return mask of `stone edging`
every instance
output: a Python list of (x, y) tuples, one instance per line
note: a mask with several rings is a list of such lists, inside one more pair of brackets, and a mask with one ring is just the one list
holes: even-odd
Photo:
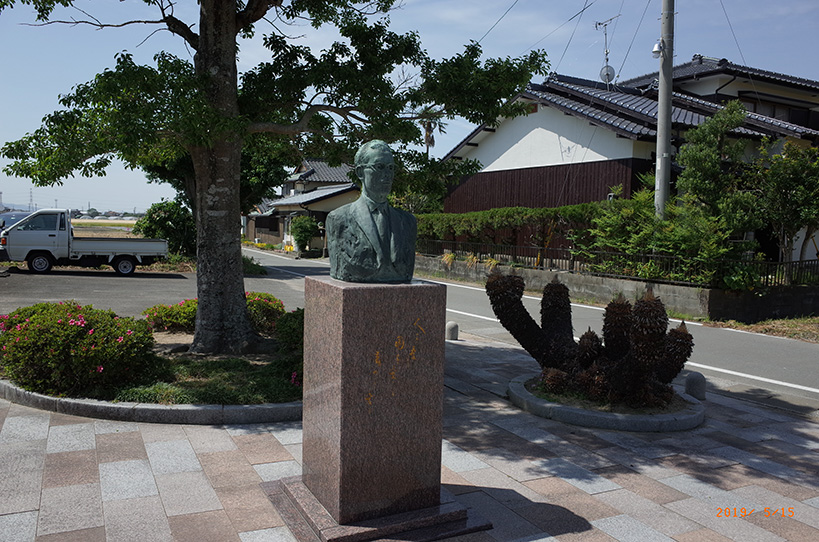
[(513, 379), (508, 385), (508, 395), (513, 404), (526, 411), (538, 416), (574, 425), (611, 430), (653, 432), (662, 432), (681, 431), (695, 428), (704, 421), (705, 407), (701, 402), (687, 394), (679, 394), (690, 406), (680, 411), (666, 414), (651, 414), (633, 415), (594, 411), (558, 404), (538, 398), (529, 392), (525, 387), (526, 382), (538, 376), (536, 374), (528, 374)]
[(77, 416), (135, 422), (207, 425), (264, 423), (301, 420), (302, 413), (302, 402), (250, 405), (165, 405), (145, 403), (119, 403), (87, 399), (58, 398), (27, 391), (6, 380), (0, 380), (0, 397), (14, 403), (39, 409)]

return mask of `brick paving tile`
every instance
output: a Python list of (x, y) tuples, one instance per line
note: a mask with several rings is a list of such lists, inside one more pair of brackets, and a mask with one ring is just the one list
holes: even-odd
[(220, 452), (198, 455), (199, 460), (213, 487), (218, 488), (257, 483), (262, 481), (257, 473), (247, 461), (240, 450)]
[(754, 513), (750, 516), (746, 517), (746, 520), (772, 533), (790, 541), (814, 541), (819, 540), (819, 529), (807, 525), (794, 518), (785, 517), (765, 518), (763, 514)]
[[(745, 465), (738, 464), (717, 469), (703, 476), (711, 484), (722, 489), (731, 490), (752, 485), (761, 486), (781, 495), (795, 500), (802, 501), (819, 496), (819, 491), (788, 482), (780, 478), (757, 470)], [(694, 473), (694, 477), (701, 477)]]
[(812, 476), (819, 476), (819, 452), (782, 441), (765, 441), (758, 446), (754, 451), (757, 455), (788, 466), (806, 473)]
[[(558, 478), (553, 477), (524, 482), (525, 486), (547, 497), (549, 502), (564, 508), (586, 520), (592, 520), (619, 515), (620, 511), (603, 503), (589, 494)], [(547, 529), (545, 530), (554, 536), (555, 534)]]
[[(759, 504), (758, 510), (761, 516), (765, 518), (765, 508), (769, 508), (769, 519), (782, 519), (782, 512), (776, 514), (776, 510), (784, 509), (784, 515), (819, 530), (819, 509), (794, 499), (790, 499), (768, 489), (758, 486), (747, 486), (733, 491), (730, 493), (742, 496)], [(750, 517), (756, 517), (755, 513)]]
[(560, 542), (619, 542), (614, 538), (597, 528), (592, 526), (590, 530), (575, 532), (571, 532), (564, 534), (554, 537)]
[(284, 522), (258, 484), (216, 489), (216, 494), (236, 531), (240, 532), (261, 530), (284, 525)]
[(142, 436), (141, 432), (136, 431), (132, 432), (99, 434), (96, 435), (96, 450), (99, 463), (134, 460), (147, 460), (148, 456)]
[(472, 492), (478, 490), (470, 482), (454, 471), (445, 466), (442, 465), (441, 474), (441, 482), (445, 489), (446, 489), (455, 495)]
[(47, 488), (73, 485), (99, 483), (99, 473), (96, 450), (83, 450), (82, 451), (66, 452), (46, 454), (43, 474), (42, 487)]
[(50, 416), (50, 426), (54, 427), (55, 426), (71, 425), (76, 424), (92, 423), (96, 420), (89, 418), (75, 416), (62, 413), (53, 412)]
[(566, 441), (571, 443), (593, 451), (610, 447), (611, 443), (600, 438), (588, 431), (575, 428), (571, 426), (566, 426), (561, 430), (556, 431), (552, 430), (551, 432)]
[(687, 495), (660, 482), (649, 477), (640, 474), (624, 466), (617, 466), (602, 468), (594, 472), (608, 479), (624, 488), (629, 490), (657, 504), (664, 504), (671, 502), (688, 498)]
[(724, 445), (733, 446), (742, 449), (747, 449), (753, 447), (754, 443), (735, 434), (728, 433), (723, 431), (714, 431), (712, 432), (703, 434), (709, 438)]
[(40, 506), (37, 531), (38, 535), (44, 535), (56, 533), (103, 526), (103, 513), (99, 484), (87, 484), (43, 489)]
[(546, 496), (540, 494), (503, 473), (493, 468), (482, 469), (463, 472), (462, 476), (503, 505), (513, 510), (525, 506), (541, 502), (548, 502)]
[(164, 424), (139, 423), (139, 430), (145, 443), (182, 440), (188, 438), (182, 425)]
[(235, 444), (250, 464), (258, 464), (289, 460), (293, 459), (291, 455), (283, 445), (270, 433), (261, 433), (263, 434), (241, 435), (232, 437)]
[(676, 455), (660, 458), (656, 460), (659, 465), (668, 467), (678, 471), (681, 473), (695, 476), (700, 475), (707, 476), (710, 472), (723, 467), (737, 464), (737, 462), (714, 456), (702, 455), (686, 455), (678, 454)]
[(513, 540), (534, 535), (541, 534), (541, 529), (524, 518), (517, 510), (513, 511), (506, 507), (483, 491), (477, 491), (459, 496), (459, 502), (472, 509), (484, 519), (492, 522), (493, 530), (488, 533), (498, 540)]
[(183, 429), (191, 446), (196, 454), (218, 452), (235, 450), (237, 447), (230, 435), (223, 428), (206, 426), (185, 426)]
[(173, 542), (168, 520), (159, 495), (150, 496), (124, 500), (110, 501), (103, 503), (107, 539), (112, 542)]
[(36, 537), (35, 542), (106, 542), (106, 534), (104, 526), (92, 528), (77, 530), (40, 536)]
[(731, 539), (724, 536), (709, 529), (702, 528), (698, 530), (673, 536), (672, 538), (678, 542), (732, 542)]
[(168, 518), (174, 542), (240, 542), (240, 538), (232, 526), (230, 520), (224, 510), (177, 516)]

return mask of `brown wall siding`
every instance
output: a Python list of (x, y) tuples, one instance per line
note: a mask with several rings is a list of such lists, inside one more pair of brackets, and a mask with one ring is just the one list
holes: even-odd
[(636, 174), (651, 170), (651, 164), (648, 160), (632, 159), (616, 160), (533, 168), (478, 173), (452, 189), (444, 204), (444, 212), (460, 213), (506, 207), (553, 207), (604, 200), (607, 196), (612, 185), (624, 185), (624, 197), (629, 197), (636, 184)]

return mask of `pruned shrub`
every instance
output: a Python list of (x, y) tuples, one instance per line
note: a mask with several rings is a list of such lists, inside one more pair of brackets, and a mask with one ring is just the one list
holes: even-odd
[[(153, 328), (162, 331), (186, 333), (193, 333), (195, 329), (196, 312), (198, 305), (198, 300), (194, 298), (181, 301), (172, 305), (158, 305), (145, 309), (142, 313)], [(284, 304), (273, 295), (261, 292), (246, 292), (247, 306), (252, 326), (256, 332), (265, 335), (273, 335), (277, 320), (285, 313)]]
[(541, 304), (541, 325), (537, 324), (525, 308), (521, 300), (524, 289), (523, 279), (513, 275), (491, 274), (485, 287), (493, 310), (501, 323), (539, 364), (542, 370), (539, 386), (549, 393), (578, 393), (590, 399), (611, 403), (621, 403), (636, 407), (666, 405), (673, 397), (673, 391), (669, 385), (681, 370), (692, 352), (693, 340), (684, 323), (667, 332), (668, 318), (663, 304), (650, 290), (632, 306), (621, 294), (607, 306), (604, 316), (603, 338), (589, 329), (575, 344), (571, 324), (571, 309), (568, 289), (556, 280), (544, 288)]
[(126, 383), (135, 383), (164, 374), (167, 369), (165, 361), (155, 356), (152, 351), (154, 339), (147, 321), (119, 317), (111, 311), (94, 309), (91, 305), (82, 306), (72, 300), (58, 303), (42, 303), (16, 310), (6, 316), (0, 317), (0, 364), (7, 378), (27, 390), (53, 395), (105, 397), (107, 391)]
[(276, 325), (276, 331), (275, 335), (277, 340), (281, 346), (288, 350), (302, 350), (304, 345), (303, 339), (304, 335), (304, 309), (300, 308), (283, 314), (279, 319)]

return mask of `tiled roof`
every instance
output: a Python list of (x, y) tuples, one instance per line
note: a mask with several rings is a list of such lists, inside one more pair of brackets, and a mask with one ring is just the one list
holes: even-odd
[(313, 203), (353, 190), (358, 190), (358, 186), (353, 183), (349, 182), (343, 185), (321, 187), (311, 191), (302, 193), (276, 200), (269, 201), (269, 204), (276, 208), (288, 206)]
[(338, 166), (331, 166), (325, 161), (314, 159), (305, 159), (301, 168), (306, 171), (295, 174), (302, 179), (317, 182), (350, 183), (351, 180), (348, 174), (353, 168), (345, 163)]
[[(723, 74), (749, 77), (761, 81), (767, 81), (812, 91), (819, 90), (819, 81), (802, 78), (732, 63), (726, 59), (718, 59), (695, 54), (692, 61), (674, 67), (672, 76), (675, 82), (717, 74)], [(657, 78), (659, 73), (655, 72), (620, 82), (620, 85), (637, 88), (644, 88), (652, 85)]]
[[(652, 140), (656, 138), (657, 111), (658, 107), (656, 89), (648, 88), (643, 90), (619, 85), (608, 88), (602, 83), (558, 75), (553, 75), (541, 84), (530, 84), (518, 98), (526, 99), (555, 108), (567, 114), (587, 119), (590, 123), (609, 129), (623, 137), (642, 140)], [(735, 131), (739, 136), (758, 138), (765, 136), (781, 137), (788, 136), (819, 140), (819, 131), (753, 113), (748, 115), (745, 123)], [(724, 106), (686, 95), (675, 93), (672, 98), (672, 124), (678, 128), (694, 127), (699, 125)], [(446, 158), (456, 157), (466, 145), (485, 131), (486, 126), (481, 126), (471, 133), (448, 154)]]

